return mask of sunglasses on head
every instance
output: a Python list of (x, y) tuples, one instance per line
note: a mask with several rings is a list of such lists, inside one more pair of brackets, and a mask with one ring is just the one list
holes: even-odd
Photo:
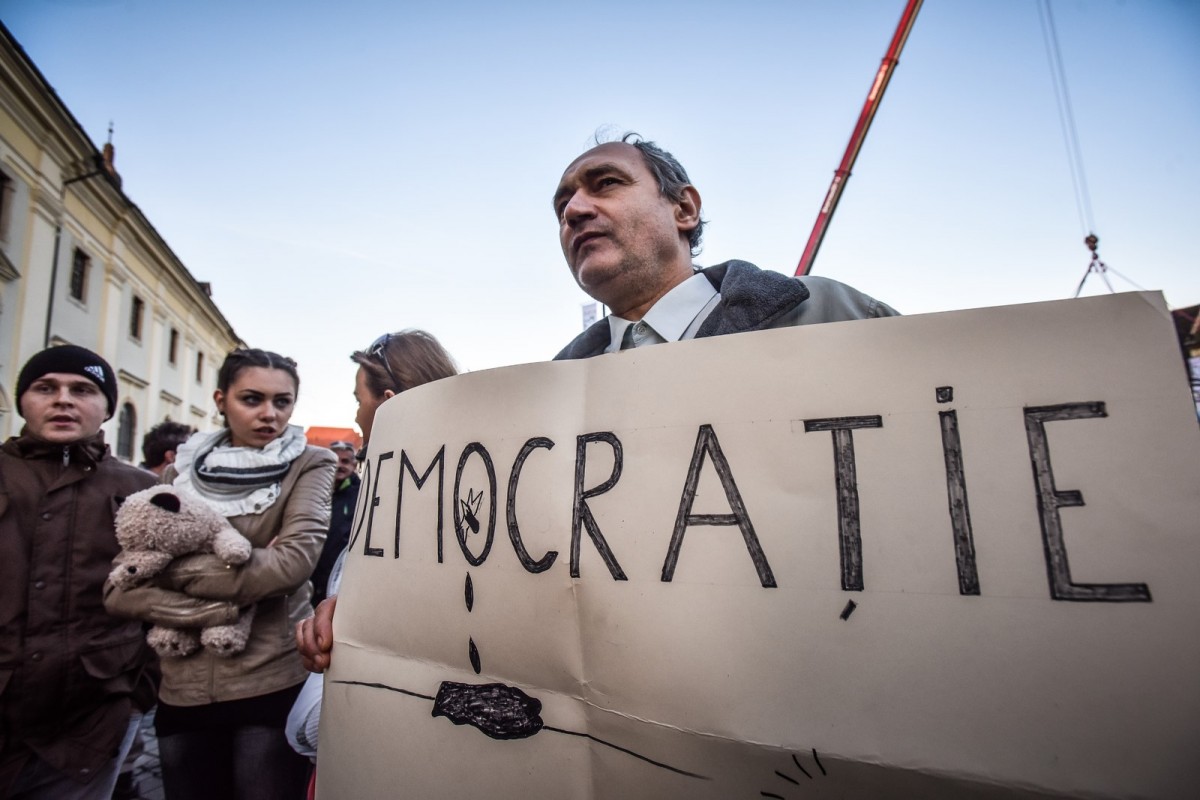
[(374, 341), (369, 347), (366, 352), (369, 357), (378, 361), (384, 368), (392, 382), (394, 391), (400, 392), (400, 382), (396, 377), (391, 368), (386, 355), (386, 348), (392, 337), (392, 333), (386, 333)]
[(351, 442), (345, 441), (334, 441), (328, 447), (332, 450), (348, 450), (354, 452), (358, 450)]

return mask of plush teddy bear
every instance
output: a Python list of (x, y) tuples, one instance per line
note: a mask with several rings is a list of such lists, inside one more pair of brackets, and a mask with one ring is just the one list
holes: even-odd
[[(200, 553), (212, 553), (229, 565), (243, 564), (251, 557), (252, 545), (226, 519), (199, 498), (168, 485), (157, 485), (131, 495), (124, 500), (116, 514), (116, 537), (123, 550), (114, 563), (110, 579), (118, 588), (127, 589), (143, 584), (163, 571), (175, 557)], [(147, 636), (148, 643), (161, 656), (187, 656), (203, 646), (216, 654), (226, 656), (241, 652), (247, 643), (254, 610), (253, 606), (241, 611), (235, 623), (201, 629), (174, 628), (158, 625), (152, 627)]]

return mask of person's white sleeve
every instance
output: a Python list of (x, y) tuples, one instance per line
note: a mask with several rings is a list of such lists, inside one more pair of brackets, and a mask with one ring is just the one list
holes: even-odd
[(318, 733), (322, 701), (323, 675), (314, 673), (309, 675), (290, 711), (286, 726), (286, 734), (290, 745), (300, 755), (315, 759), (317, 754)]
[(327, 582), (327, 596), (333, 596), (338, 593), (346, 560), (348, 553), (348, 544), (339, 554), (332, 567)]
[[(304, 756), (315, 759), (317, 754), (318, 734), (322, 702), (323, 678), (321, 674), (314, 673), (309, 675), (289, 714), (286, 727), (286, 733), (289, 743), (295, 751)], [(335, 595), (339, 588), (348, 548), (344, 548), (335, 562), (327, 585), (330, 597)]]

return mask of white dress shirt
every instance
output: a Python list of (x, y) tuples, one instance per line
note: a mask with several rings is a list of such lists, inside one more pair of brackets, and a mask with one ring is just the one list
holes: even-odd
[(696, 332), (720, 299), (720, 295), (712, 284), (704, 275), (698, 273), (671, 289), (646, 313), (641, 321), (634, 322), (614, 315), (609, 315), (610, 342), (605, 351), (610, 353), (619, 351), (627, 329), (631, 327), (632, 348), (693, 338)]

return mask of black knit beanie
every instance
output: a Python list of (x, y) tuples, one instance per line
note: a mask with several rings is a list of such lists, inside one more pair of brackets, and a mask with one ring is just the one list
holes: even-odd
[(117, 403), (118, 388), (115, 374), (109, 363), (99, 355), (83, 347), (72, 345), (62, 345), (46, 349), (32, 356), (20, 372), (17, 385), (18, 408), (22, 396), (36, 380), (49, 373), (61, 373), (81, 375), (96, 383), (107, 399), (108, 409), (106, 420), (112, 417)]

